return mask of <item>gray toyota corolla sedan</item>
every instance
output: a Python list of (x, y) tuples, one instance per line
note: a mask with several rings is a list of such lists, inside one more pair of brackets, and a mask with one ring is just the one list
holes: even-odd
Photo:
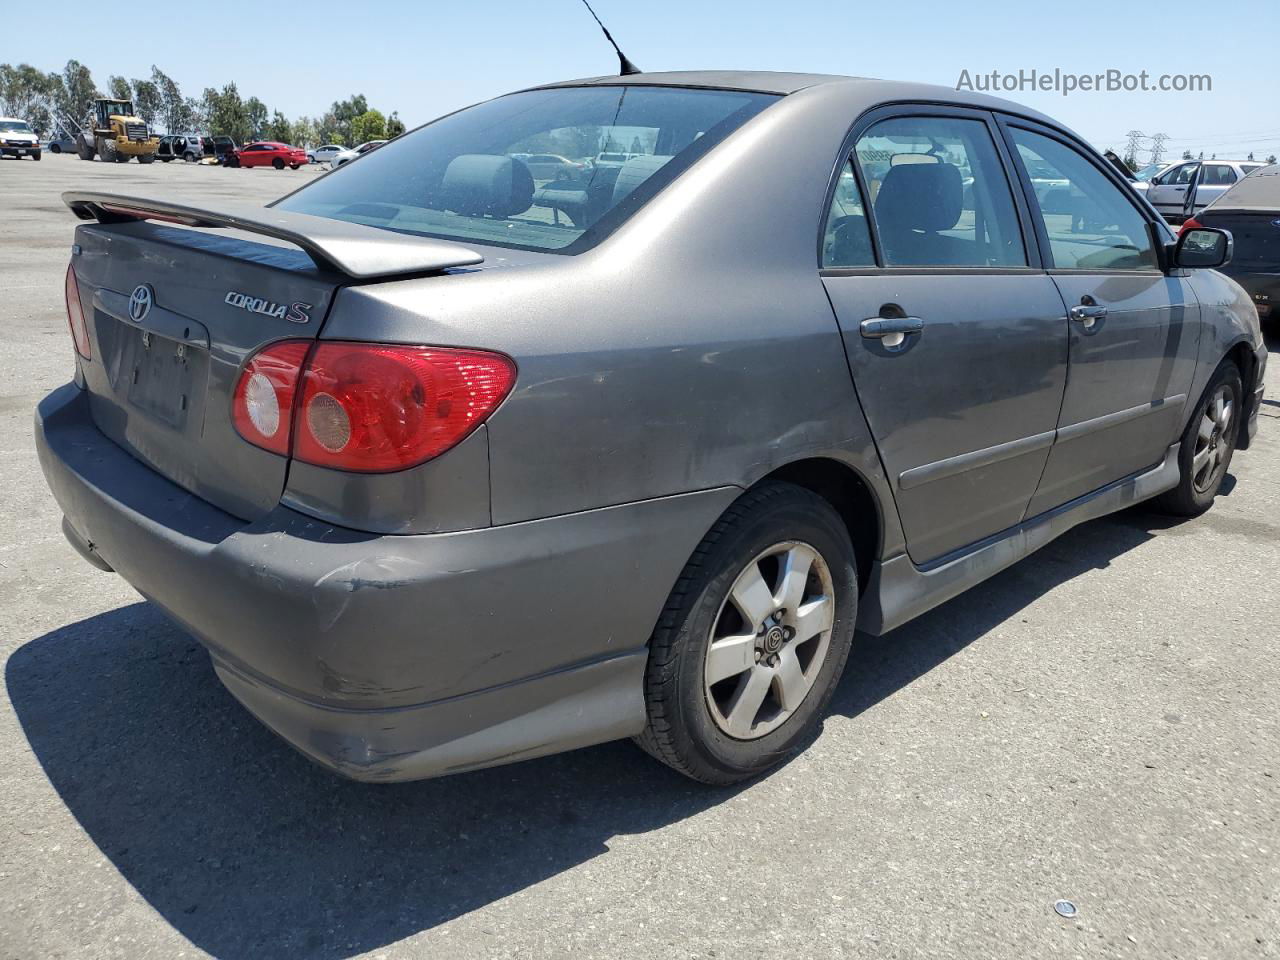
[[(525, 90), (445, 116), (265, 207), (205, 209), (114, 194), (71, 192), (64, 199), (81, 219), (65, 281), (76, 376), (39, 404), (35, 437), (69, 540), (91, 564), (120, 574), (209, 648), (218, 676), (249, 710), (306, 755), (354, 779), (397, 780), (440, 775), (629, 736), (679, 771), (714, 784), (746, 778), (789, 756), (817, 728), (858, 629), (880, 635), (994, 574), (1076, 524), (1148, 498), (1179, 516), (1209, 508), (1235, 451), (1255, 434), (1266, 357), (1251, 301), (1214, 269), (1231, 255), (1228, 233), (1190, 229), (1179, 240), (1103, 158), (1053, 120), (1008, 102), (935, 87), (826, 76), (719, 72), (606, 77)], [(541, 181), (519, 155), (557, 154), (582, 165), (570, 176)], [(1044, 178), (1063, 186), (1050, 210), (1039, 205)]]

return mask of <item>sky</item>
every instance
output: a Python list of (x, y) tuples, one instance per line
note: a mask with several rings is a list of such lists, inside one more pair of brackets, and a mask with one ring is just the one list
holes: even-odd
[[(1277, 0), (1239, 0), (1215, 6), (1200, 0), (1163, 0), (1159, 3), (1031, 0), (859, 2), (823, 0), (594, 0), (593, 5), (629, 57), (645, 70), (740, 68), (849, 74), (956, 86), (962, 75), (1030, 71), (1090, 74), (1112, 70), (1127, 74), (1209, 74), (1213, 89), (1201, 92), (1049, 92), (1025, 90), (999, 94), (1063, 121), (1098, 147), (1124, 149), (1128, 130), (1169, 134), (1165, 159), (1174, 159), (1185, 149), (1223, 157), (1280, 153), (1280, 71), (1266, 65), (1280, 16)], [(291, 117), (320, 114), (333, 102), (361, 92), (384, 114), (396, 110), (411, 127), (464, 105), (537, 83), (616, 72), (617, 60), (579, 0), (475, 0), (243, 2), (239, 0), (131, 0), (126, 5), (66, 0), (60, 3), (13, 3), (3, 16), (0, 62), (28, 62), (44, 70), (58, 70), (72, 57), (87, 63), (101, 88), (110, 74), (147, 78), (152, 62), (175, 78), (188, 96), (234, 80), (243, 97), (253, 95)]]

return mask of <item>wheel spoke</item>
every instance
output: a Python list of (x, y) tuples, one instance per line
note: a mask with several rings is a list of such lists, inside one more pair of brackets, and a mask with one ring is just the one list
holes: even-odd
[(1206, 413), (1202, 418), (1198, 430), (1198, 435), (1201, 440), (1207, 441), (1211, 438), (1215, 425), (1215, 420)]
[(797, 544), (791, 547), (784, 556), (782, 564), (782, 574), (778, 591), (774, 598), (777, 606), (790, 610), (798, 609), (804, 597), (805, 588), (815, 556), (814, 552), (806, 546)]
[(745, 738), (750, 736), (754, 722), (762, 704), (772, 685), (773, 672), (757, 665), (749, 674), (734, 698), (733, 702), (726, 714), (728, 730), (732, 735)]
[(706, 684), (711, 685), (755, 667), (755, 634), (732, 636), (716, 640), (710, 645), (706, 665)]
[(1221, 423), (1221, 415), (1224, 404), (1223, 393), (1220, 389), (1214, 396), (1211, 407), (1211, 415), (1216, 423)]
[(1193, 477), (1198, 478), (1206, 465), (1210, 460), (1213, 453), (1213, 449), (1207, 446), (1193, 457), (1192, 466), (1192, 473)]
[(752, 564), (740, 575), (731, 592), (731, 599), (748, 625), (755, 631), (773, 611), (774, 603), (771, 591), (761, 575), (758, 564)]
[(789, 712), (795, 711), (801, 704), (811, 685), (804, 675), (793, 647), (789, 646), (780, 652), (775, 675), (775, 691), (779, 702), (783, 709)]
[(804, 604), (797, 609), (794, 618), (796, 633), (794, 643), (802, 643), (831, 628), (833, 621), (834, 605), (829, 597), (824, 596)]
[(1227, 430), (1230, 423), (1233, 411), (1233, 403), (1226, 402), (1222, 404), (1217, 423), (1224, 435)]

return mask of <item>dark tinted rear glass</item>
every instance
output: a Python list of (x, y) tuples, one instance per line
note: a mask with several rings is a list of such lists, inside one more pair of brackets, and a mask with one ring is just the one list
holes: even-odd
[[(513, 94), (455, 113), (386, 144), (279, 202), (284, 209), (422, 235), (532, 249), (578, 252), (604, 238), (654, 193), (740, 125), (777, 99), (774, 95), (714, 90), (628, 86), (554, 88)], [(545, 153), (569, 159), (574, 164), (528, 166)]]

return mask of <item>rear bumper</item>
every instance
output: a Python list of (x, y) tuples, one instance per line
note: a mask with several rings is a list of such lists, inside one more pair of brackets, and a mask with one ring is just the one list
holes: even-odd
[(415, 779), (539, 755), (639, 733), (644, 723), (642, 684), (647, 639), (667, 594), (697, 542), (739, 491), (729, 487), (524, 523), (451, 534), (387, 537), (328, 525), (282, 507), (249, 524), (188, 493), (128, 455), (95, 428), (83, 391), (70, 383), (47, 397), (36, 410), (36, 440), (42, 469), (70, 527), (69, 539), (92, 562), (112, 568), (210, 648), (219, 677), (246, 707), (303, 753), (348, 777), (371, 780)]

